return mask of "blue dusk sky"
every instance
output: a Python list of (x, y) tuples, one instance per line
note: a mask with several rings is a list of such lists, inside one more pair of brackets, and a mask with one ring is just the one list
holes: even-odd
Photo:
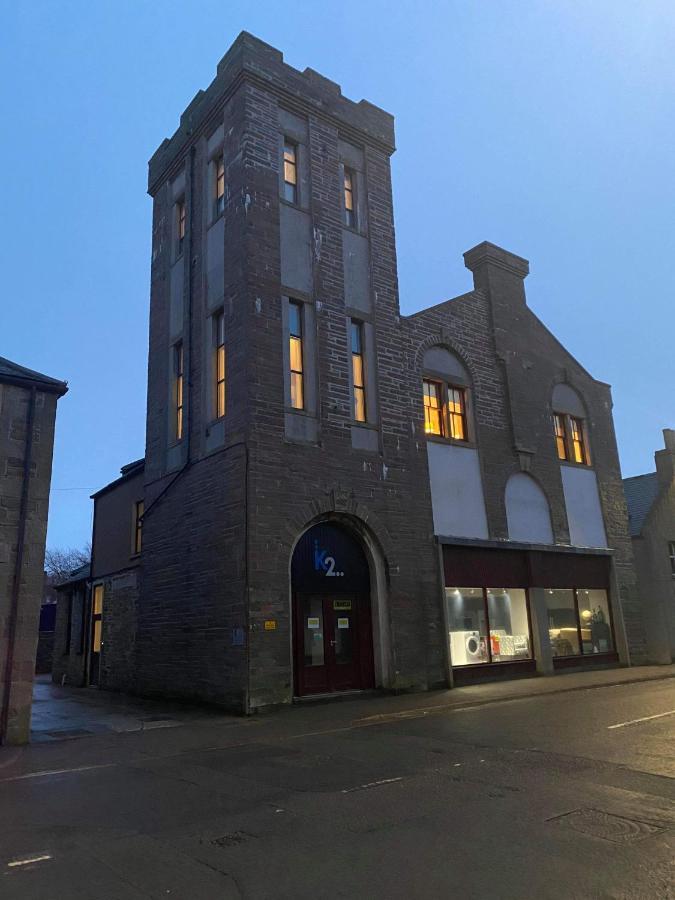
[(530, 307), (595, 378), (612, 383), (617, 436), (624, 476), (652, 470), (663, 427), (675, 427), (673, 330), (675, 182), (675, 4), (670, 0), (470, 0), (324, 3), (104, 0), (4, 3), (0, 33), (0, 75), (4, 137), (0, 150), (3, 190), (0, 355), (69, 382), (70, 390), (58, 408), (48, 546), (82, 546), (91, 534), (91, 492), (118, 476), (120, 466), (144, 454), (151, 207), (146, 191), (147, 161), (164, 137), (172, 134), (190, 98), (213, 79), (218, 61), (241, 30), (248, 30), (281, 50), (290, 66), (311, 67), (341, 84), (345, 97), (367, 99), (396, 115), (397, 151), (392, 161), (402, 311), (407, 314), (469, 290), (472, 282), (461, 253), (487, 239), (531, 260), (526, 285)]

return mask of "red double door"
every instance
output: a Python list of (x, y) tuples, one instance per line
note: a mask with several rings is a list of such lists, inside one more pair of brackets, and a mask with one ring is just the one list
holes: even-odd
[(294, 598), (294, 633), (295, 691), (297, 696), (363, 689), (374, 687), (372, 627), (369, 598), (368, 594), (325, 594), (295, 593)]

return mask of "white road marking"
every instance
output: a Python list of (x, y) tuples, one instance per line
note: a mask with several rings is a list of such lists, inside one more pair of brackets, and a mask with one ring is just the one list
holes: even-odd
[(46, 777), (56, 775), (73, 773), (110, 767), (115, 766), (115, 763), (109, 763), (54, 770), (48, 770), (36, 772), (5, 778), (1, 778), (0, 782), (10, 782), (35, 778)]
[(608, 730), (620, 728), (652, 720), (675, 715), (675, 710), (671, 710), (671, 711), (644, 717), (608, 726)]
[(35, 856), (37, 857), (28, 858), (20, 860), (15, 860), (6, 864), (8, 868), (21, 866), (28, 865), (34, 863), (48, 860), (52, 859), (52, 855), (46, 854), (45, 855)]
[(394, 777), (396, 778), (383, 779), (361, 785), (351, 788), (342, 790), (343, 794), (359, 791), (382, 785), (394, 783), (402, 781), (402, 777)]

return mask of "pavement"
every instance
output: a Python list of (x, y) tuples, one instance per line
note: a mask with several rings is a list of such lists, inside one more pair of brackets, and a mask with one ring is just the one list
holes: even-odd
[[(96, 731), (80, 706), (82, 730), (94, 729), (88, 737), (39, 741), (26, 748), (0, 748), (0, 899), (85, 898), (306, 898), (601, 898), (675, 898), (675, 666), (582, 673), (399, 697), (363, 697), (330, 704), (301, 706), (249, 719), (117, 697), (107, 713), (109, 697), (95, 697), (96, 716), (111, 727)], [(153, 715), (176, 726), (139, 727)], [(54, 705), (78, 703), (68, 692), (54, 697)], [(58, 732), (46, 711), (35, 716)]]

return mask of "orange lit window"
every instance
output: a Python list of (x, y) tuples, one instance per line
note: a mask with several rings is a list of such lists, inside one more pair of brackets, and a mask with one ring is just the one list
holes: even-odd
[(292, 203), (297, 203), (297, 145), (289, 141), (284, 141), (283, 163), (284, 169), (284, 199)]
[(344, 170), (344, 194), (345, 224), (349, 227), (356, 228), (356, 215), (355, 192), (355, 177), (353, 171), (345, 167)]
[(366, 393), (364, 373), (363, 334), (363, 327), (360, 322), (352, 320), (351, 325), (352, 376), (353, 380), (353, 409), (355, 421), (366, 422)]
[(289, 337), (291, 406), (295, 409), (304, 409), (304, 384), (303, 349), (302, 304), (291, 300), (289, 304)]
[(225, 356), (224, 315), (222, 311), (213, 316), (214, 373), (215, 387), (215, 414), (216, 418), (220, 418), (225, 415), (226, 405)]
[(464, 389), (448, 386), (448, 411), (450, 430), (450, 437), (456, 440), (467, 441), (466, 414), (465, 394)]
[(444, 418), (442, 398), (442, 387), (441, 383), (424, 378), (423, 385), (424, 413), (425, 413), (425, 432), (429, 434), (444, 435)]
[(174, 345), (173, 361), (174, 367), (174, 398), (175, 406), (174, 411), (175, 415), (174, 424), (175, 440), (179, 441), (183, 438), (184, 390), (184, 363), (183, 344), (181, 340)]
[(183, 198), (176, 203), (176, 222), (177, 244), (177, 255), (180, 256), (183, 251), (186, 229), (186, 208), (185, 199)]
[(225, 179), (224, 158), (221, 154), (215, 161), (214, 172), (215, 176), (214, 183), (215, 192), (214, 203), (214, 218), (223, 213), (225, 202)]
[(555, 413), (554, 416), (554, 423), (557, 451), (559, 459), (564, 460), (568, 460), (568, 447), (565, 416)]
[(134, 505), (134, 534), (133, 549), (134, 555), (140, 554), (142, 547), (142, 519), (144, 512), (144, 500), (139, 500)]
[(576, 463), (588, 464), (587, 450), (585, 444), (583, 423), (581, 419), (570, 416), (571, 434), (572, 439), (573, 459)]

